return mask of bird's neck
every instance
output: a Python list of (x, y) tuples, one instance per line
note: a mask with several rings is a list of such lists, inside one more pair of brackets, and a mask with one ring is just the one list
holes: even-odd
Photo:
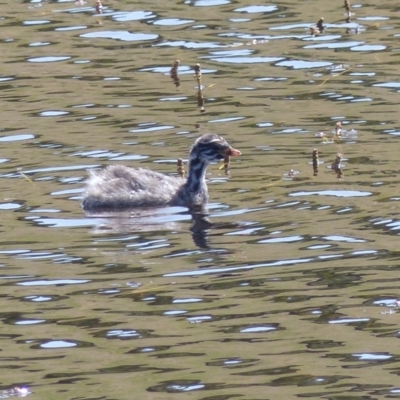
[(206, 169), (208, 164), (197, 157), (190, 157), (189, 162), (189, 171), (186, 184), (189, 191), (194, 194), (202, 192), (207, 196), (207, 187), (206, 183), (205, 178)]

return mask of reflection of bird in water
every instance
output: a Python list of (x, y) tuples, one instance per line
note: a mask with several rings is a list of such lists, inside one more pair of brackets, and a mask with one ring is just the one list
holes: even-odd
[(189, 158), (189, 172), (186, 180), (180, 177), (170, 176), (142, 168), (135, 169), (119, 165), (113, 165), (99, 171), (91, 171), (83, 197), (82, 206), (87, 211), (115, 211), (138, 207), (185, 206), (191, 209), (200, 209), (206, 204), (208, 197), (207, 185), (205, 179), (206, 168), (210, 162), (221, 160), (228, 156), (237, 156), (241, 154), (239, 150), (234, 149), (220, 136), (213, 134), (205, 134), (196, 140), (191, 150)]
[(139, 235), (145, 235), (150, 232), (161, 234), (173, 231), (177, 232), (186, 230), (187, 223), (191, 222), (190, 230), (194, 244), (200, 248), (209, 248), (208, 239), (209, 230), (213, 228), (214, 224), (210, 222), (208, 215), (200, 211), (197, 212), (193, 210), (188, 211), (181, 207), (169, 207), (147, 208), (143, 207), (132, 210), (89, 212), (85, 214), (93, 220), (93, 226), (91, 232), (96, 235), (107, 234), (125, 234), (134, 232)]

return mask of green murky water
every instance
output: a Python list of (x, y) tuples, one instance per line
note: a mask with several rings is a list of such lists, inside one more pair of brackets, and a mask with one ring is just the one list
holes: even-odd
[[(0, 80), (2, 119), (0, 124), (1, 246), (1, 398), (26, 396), (41, 399), (170, 399), (178, 397), (200, 400), (321, 398), (326, 399), (379, 399), (400, 397), (398, 340), (400, 336), (398, 311), (399, 235), (398, 120), (400, 8), (395, 1), (352, 4), (350, 23), (341, 2), (319, 2), (253, 3), (249, 1), (209, 0), (169, 2), (104, 2), (102, 15), (96, 14), (94, 3), (59, 1), (21, 1), (3, 5), (0, 12), (2, 64)], [(210, 131), (221, 134), (244, 155), (232, 161), (228, 176), (215, 164), (208, 169), (210, 224), (195, 220), (182, 208), (136, 210), (117, 215), (85, 216), (79, 204), (88, 169), (120, 162), (176, 175), (176, 158), (185, 157), (196, 136)], [(206, 112), (198, 110), (193, 66), (201, 64)], [(325, 29), (321, 35), (312, 36), (309, 29), (323, 15)], [(180, 59), (178, 88), (169, 73), (174, 60)], [(312, 163), (312, 149), (318, 149), (320, 165), (315, 176)], [(342, 179), (330, 166), (340, 152)], [(335, 123), (342, 122), (342, 137), (335, 136)]]

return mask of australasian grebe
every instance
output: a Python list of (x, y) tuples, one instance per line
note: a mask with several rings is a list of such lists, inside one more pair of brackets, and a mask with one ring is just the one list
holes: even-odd
[(190, 152), (189, 159), (189, 171), (187, 179), (179, 177), (170, 176), (143, 168), (132, 168), (120, 165), (111, 165), (100, 171), (91, 171), (83, 196), (82, 205), (86, 211), (114, 211), (131, 208), (140, 207), (173, 206), (184, 206), (189, 207), (200, 206), (206, 203), (208, 198), (208, 193), (205, 175), (207, 166), (211, 162), (223, 159), (227, 156), (237, 156), (241, 154), (239, 150), (232, 148), (222, 137), (215, 134), (205, 134), (196, 140)]

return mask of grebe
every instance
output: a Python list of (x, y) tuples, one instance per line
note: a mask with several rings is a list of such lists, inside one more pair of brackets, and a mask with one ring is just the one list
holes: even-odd
[(138, 207), (175, 206), (185, 206), (190, 208), (204, 205), (208, 199), (208, 193), (205, 175), (207, 166), (211, 162), (223, 159), (227, 156), (239, 156), (242, 152), (231, 147), (222, 137), (215, 134), (204, 134), (196, 140), (190, 152), (189, 159), (189, 171), (187, 179), (180, 177), (170, 176), (143, 168), (132, 168), (120, 165), (111, 165), (100, 171), (90, 171), (90, 175), (83, 195), (82, 206), (86, 211), (115, 211)]

